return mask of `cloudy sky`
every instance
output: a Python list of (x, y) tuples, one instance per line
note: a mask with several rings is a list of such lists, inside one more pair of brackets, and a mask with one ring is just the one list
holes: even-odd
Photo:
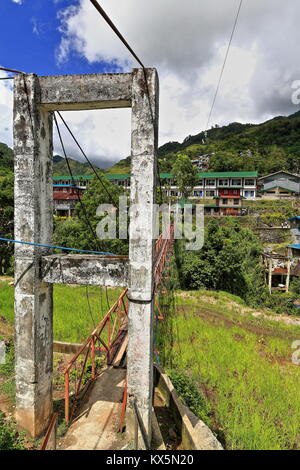
[[(160, 145), (171, 140), (182, 141), (187, 135), (197, 133), (205, 129), (210, 108), (235, 17), (240, 0), (143, 0), (98, 0), (147, 67), (157, 67), (160, 79)], [(286, 115), (297, 111), (298, 107), (291, 103), (292, 86), (293, 80), (300, 80), (300, 64), (298, 57), (300, 3), (294, 0), (244, 0), (220, 89), (211, 120), (211, 125), (233, 122), (262, 122), (276, 115)], [(129, 71), (137, 65), (88, 0), (0, 0), (1, 29), (0, 34), (0, 65), (38, 74), (93, 73), (100, 72)], [(128, 155), (130, 147), (130, 109), (63, 113), (92, 160), (100, 166), (106, 166)], [(10, 80), (0, 81), (0, 141), (12, 145), (12, 84)], [(66, 136), (69, 156), (78, 157), (76, 150)], [(56, 153), (61, 153), (56, 140)]]

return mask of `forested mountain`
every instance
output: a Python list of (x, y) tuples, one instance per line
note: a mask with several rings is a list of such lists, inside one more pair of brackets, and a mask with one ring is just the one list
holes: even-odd
[(8, 174), (13, 171), (13, 151), (5, 144), (4, 143), (0, 143), (0, 177), (5, 175)]
[[(78, 162), (80, 161), (70, 158), (68, 158), (71, 170), (73, 175), (81, 175), (94, 173), (88, 163)], [(56, 154), (53, 158), (53, 175), (69, 175), (69, 171), (66, 159)], [(95, 169), (99, 170), (98, 166), (93, 165)]]
[[(0, 177), (5, 176), (9, 174), (13, 171), (13, 150), (3, 143), (0, 143)], [(68, 175), (69, 173), (68, 167), (65, 158), (58, 155), (53, 155), (53, 175)], [(70, 167), (73, 174), (90, 174), (93, 172), (90, 167), (87, 163), (83, 163), (71, 158), (69, 158)], [(100, 169), (99, 168), (94, 165), (95, 169)]]
[(234, 123), (221, 127), (215, 126), (206, 133), (202, 132), (193, 136), (188, 136), (182, 143), (170, 142), (159, 148), (159, 155), (161, 171), (170, 171), (179, 152), (185, 154), (192, 158), (205, 154), (214, 153), (210, 163), (210, 169), (215, 171), (236, 170), (258, 170), (260, 174), (285, 169), (295, 172), (300, 172), (300, 110), (294, 114), (287, 117), (281, 115), (259, 125)]
[[(164, 173), (171, 170), (179, 154), (184, 154), (192, 158), (205, 154), (213, 154), (210, 161), (210, 170), (221, 171), (258, 170), (262, 174), (283, 169), (299, 173), (300, 169), (300, 110), (287, 117), (279, 116), (261, 124), (243, 124), (235, 122), (222, 127), (216, 126), (208, 130), (206, 134), (204, 132), (186, 137), (182, 143), (176, 142), (169, 142), (160, 147), (158, 151), (159, 163), (159, 170)], [(6, 144), (0, 143), (0, 177), (13, 171), (13, 152)], [(130, 169), (130, 157), (126, 157), (107, 170), (101, 170), (105, 173), (128, 173)], [(54, 175), (69, 174), (68, 168), (65, 159), (56, 154), (53, 158), (54, 165), (53, 170)], [(89, 174), (93, 172), (87, 163), (83, 163), (70, 158), (71, 171), (75, 174)]]

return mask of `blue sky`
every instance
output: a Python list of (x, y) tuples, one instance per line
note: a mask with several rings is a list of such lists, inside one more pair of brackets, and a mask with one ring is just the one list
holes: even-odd
[(0, 32), (0, 61), (1, 65), (27, 72), (36, 73), (40, 75), (61, 74), (92, 73), (98, 73), (110, 69), (114, 72), (115, 68), (108, 63), (99, 62), (95, 63), (89, 63), (85, 57), (73, 51), (68, 60), (59, 64), (57, 62), (55, 53), (61, 41), (61, 34), (59, 30), (60, 24), (58, 17), (60, 11), (72, 5), (76, 6), (79, 2), (76, 0), (59, 0), (55, 2), (54, 0), (23, 0), (22, 4), (15, 3), (13, 0), (1, 0), (0, 5), (0, 18), (2, 18)]
[[(188, 0), (184, 3), (180, 0), (98, 0), (146, 66), (157, 67), (160, 81), (160, 120), (159, 145), (169, 141), (181, 141), (187, 136), (204, 130), (230, 35), (239, 0)], [(222, 125), (237, 121), (259, 123), (278, 115), (287, 115), (299, 110), (291, 102), (292, 82), (300, 79), (300, 64), (298, 58), (300, 3), (293, 0), (244, 0), (218, 96), (212, 116), (211, 125)], [(124, 46), (109, 28), (88, 0), (0, 0), (0, 65), (42, 75), (53, 74), (70, 74), (127, 71), (138, 65), (130, 57)], [(98, 111), (65, 113), (65, 117), (92, 160), (102, 166), (107, 166), (130, 154), (130, 110), (106, 110)], [(12, 82), (0, 80), (0, 141), (12, 145)], [(80, 158), (74, 146), (67, 140), (66, 144), (69, 156)], [(55, 152), (61, 153), (55, 138)]]

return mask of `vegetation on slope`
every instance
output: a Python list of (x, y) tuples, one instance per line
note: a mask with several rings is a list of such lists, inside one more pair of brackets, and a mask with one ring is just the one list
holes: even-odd
[(300, 165), (300, 113), (298, 112), (288, 117), (278, 117), (258, 125), (234, 123), (222, 127), (216, 126), (208, 131), (206, 136), (204, 132), (186, 138), (183, 143), (171, 142), (164, 145), (159, 149), (159, 155), (161, 171), (170, 171), (179, 152), (186, 154), (191, 158), (195, 158), (201, 155), (214, 153), (210, 163), (210, 169), (216, 171), (225, 171), (258, 170), (260, 174), (264, 174), (283, 169), (299, 173)]
[[(82, 175), (91, 174), (94, 172), (91, 168), (88, 163), (81, 162), (77, 160), (68, 157), (69, 162), (71, 170), (73, 175)], [(67, 163), (65, 159), (57, 155), (53, 156), (53, 175), (69, 175), (69, 169)], [(99, 170), (98, 169), (97, 165), (93, 165), (95, 169)]]
[[(298, 391), (300, 368), (292, 363), (291, 354), (291, 343), (299, 338), (300, 328), (282, 325), (271, 320), (255, 318), (242, 300), (225, 293), (204, 291), (192, 292), (175, 292), (175, 307), (168, 316), (168, 308), (164, 309), (165, 321), (159, 324), (158, 347), (162, 364), (168, 371), (171, 377), (180, 375), (182, 381), (187, 376), (189, 381), (197, 384), (199, 389), (206, 398), (202, 408), (195, 412), (210, 425), (226, 449), (269, 450), (300, 449), (299, 423), (300, 415), (300, 403)], [(179, 383), (179, 392), (186, 387)], [(197, 393), (194, 398), (201, 407)]]

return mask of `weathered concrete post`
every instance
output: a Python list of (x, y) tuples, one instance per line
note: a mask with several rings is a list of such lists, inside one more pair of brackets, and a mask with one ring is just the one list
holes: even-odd
[(151, 423), (153, 380), (153, 307), (154, 285), (153, 273), (154, 261), (154, 222), (155, 216), (154, 209), (156, 186), (156, 160), (158, 136), (158, 77), (155, 69), (146, 69), (149, 95), (152, 110), (150, 109), (144, 73), (142, 69), (134, 69), (132, 75), (132, 141), (131, 184), (130, 197), (131, 201), (129, 238), (129, 326), (128, 363), (128, 397), (127, 429), (132, 436), (134, 432), (134, 415), (129, 401), (135, 399), (147, 433), (151, 439)]
[[(16, 343), (16, 418), (19, 424), (35, 437), (41, 434), (47, 426), (52, 412), (52, 288), (50, 284), (40, 282), (40, 261), (42, 255), (51, 254), (49, 249), (41, 247), (15, 244), (15, 321)], [(35, 243), (50, 243), (52, 238), (52, 114), (39, 107), (40, 99), (39, 78), (35, 75), (18, 75), (15, 79), (14, 108), (14, 144), (15, 166), (15, 239)]]
[(272, 290), (272, 272), (273, 264), (271, 256), (269, 259), (269, 266), (268, 279), (268, 283), (269, 291), (271, 294)]

